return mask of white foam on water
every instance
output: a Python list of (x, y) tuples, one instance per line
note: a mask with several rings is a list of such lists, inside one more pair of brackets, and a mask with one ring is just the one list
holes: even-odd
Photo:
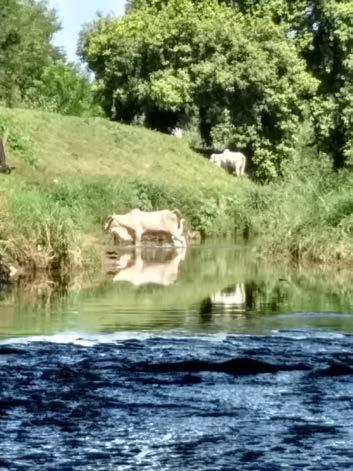
[[(37, 343), (72, 344), (87, 347), (92, 347), (99, 344), (120, 343), (131, 340), (135, 340), (144, 341), (150, 339), (157, 339), (159, 338), (169, 340), (195, 340), (216, 343), (221, 343), (229, 337), (229, 333), (212, 333), (208, 334), (202, 333), (191, 333), (186, 331), (174, 330), (158, 332), (130, 331), (125, 331), (110, 333), (98, 333), (92, 334), (80, 332), (66, 332), (49, 335), (37, 335), (25, 337), (13, 338), (7, 338), (0, 341), (0, 345), (5, 345)], [(239, 337), (244, 337), (244, 335), (239, 335)]]
[(96, 333), (92, 334), (80, 332), (66, 332), (49, 335), (39, 335), (15, 338), (7, 338), (0, 341), (0, 345), (38, 343), (71, 344), (87, 347), (92, 347), (99, 344), (120, 343), (131, 340), (144, 341), (150, 339), (182, 340), (186, 341), (195, 340), (203, 342), (217, 343), (221, 343), (228, 340), (235, 340), (239, 338), (252, 337), (276, 337), (289, 338), (294, 340), (315, 339), (338, 339), (343, 338), (347, 335), (338, 332), (321, 330), (322, 329), (308, 329), (299, 330), (273, 330), (267, 334), (262, 334), (258, 335), (254, 334), (225, 332), (213, 333), (195, 332), (191, 333), (186, 331), (174, 330), (159, 332), (131, 331), (122, 331), (111, 333)]
[(63, 344), (72, 344), (89, 347), (99, 344), (113, 343), (136, 339), (137, 340), (145, 340), (154, 336), (151, 334), (140, 332), (119, 332), (111, 334), (92, 334), (73, 332), (66, 333), (60, 333), (42, 336), (42, 335), (18, 338), (12, 338), (1, 340), (0, 345), (17, 344), (26, 344), (36, 342)]

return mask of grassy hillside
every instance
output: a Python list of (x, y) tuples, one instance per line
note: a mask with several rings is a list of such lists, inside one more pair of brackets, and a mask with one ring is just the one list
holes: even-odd
[(187, 143), (172, 136), (168, 136), (139, 127), (121, 125), (102, 119), (87, 119), (62, 116), (48, 113), (0, 108), (0, 132), (9, 129), (7, 149), (9, 163), (16, 166), (16, 170), (9, 176), (0, 174), (0, 237), (2, 253), (22, 264), (31, 264), (36, 267), (79, 265), (83, 263), (82, 253), (83, 241), (91, 234), (102, 238), (101, 224), (108, 214), (138, 207), (147, 210), (170, 207), (179, 209), (187, 219), (189, 226), (209, 234), (223, 234), (240, 227), (236, 220), (246, 222), (244, 215), (240, 217), (238, 201), (243, 187), (244, 191), (252, 185), (247, 179), (240, 181), (209, 163), (206, 159), (190, 150)]
[(38, 112), (0, 108), (0, 133), (9, 128), (8, 161), (17, 168), (11, 175), (0, 174), (0, 259), (35, 268), (72, 268), (94, 263), (92, 247), (97, 247), (104, 239), (101, 222), (112, 212), (123, 212), (137, 207), (146, 210), (166, 208), (178, 208), (186, 218), (189, 227), (203, 231), (207, 235), (221, 235), (247, 232), (258, 237), (258, 251), (272, 258), (286, 258), (298, 262), (306, 260), (327, 264), (353, 264), (353, 206), (352, 201), (353, 173), (348, 171), (333, 172), (329, 161), (317, 156), (298, 139), (299, 145), (293, 160), (287, 163), (283, 178), (269, 185), (257, 185), (247, 178), (235, 178), (214, 166), (200, 155), (192, 152), (185, 141), (138, 127), (121, 125), (102, 119), (85, 119)]
[(206, 159), (190, 150), (185, 142), (177, 138), (135, 126), (129, 126), (98, 118), (87, 119), (27, 110), (12, 110), (0, 108), (0, 128), (8, 127), (10, 131), (9, 144), (9, 157), (18, 169), (13, 178), (44, 184), (44, 179), (51, 178), (73, 181), (79, 178), (137, 178), (160, 182), (175, 187), (184, 187), (191, 184), (196, 191), (205, 190), (212, 187), (213, 191), (231, 190), (234, 185), (234, 179), (210, 165)]

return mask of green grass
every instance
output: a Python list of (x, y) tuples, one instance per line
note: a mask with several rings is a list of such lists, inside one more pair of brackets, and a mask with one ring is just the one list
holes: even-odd
[(16, 170), (9, 176), (0, 174), (0, 253), (19, 264), (39, 268), (71, 268), (82, 265), (87, 257), (83, 253), (85, 236), (92, 234), (102, 239), (102, 222), (112, 211), (121, 212), (137, 207), (144, 210), (168, 208), (178, 208), (186, 218), (190, 228), (202, 230), (207, 234), (221, 235), (234, 232), (235, 228), (240, 230), (247, 225), (247, 218), (240, 201), (253, 185), (249, 180), (239, 181), (209, 163), (205, 158), (191, 150), (185, 141), (140, 127), (123, 125), (98, 118), (65, 117), (57, 114), (15, 109), (0, 108), (0, 133), (9, 128), (7, 151), (9, 163), (16, 166)]
[(263, 187), (259, 187), (252, 195), (252, 214), (251, 219), (253, 226), (258, 228), (261, 235), (261, 253), (274, 258), (283, 258), (300, 263), (305, 262), (312, 262), (322, 264), (353, 265), (353, 209), (352, 198), (353, 176), (349, 171), (333, 172), (330, 165), (317, 159), (312, 161), (310, 166), (291, 168), (282, 181)]
[[(127, 126), (99, 118), (77, 118), (48, 113), (0, 107), (0, 133), (9, 128), (8, 153), (9, 163), (17, 168), (10, 176), (0, 174), (0, 259), (35, 269), (72, 269), (95, 263), (94, 249), (104, 238), (101, 224), (111, 212), (123, 212), (137, 207), (144, 210), (178, 208), (186, 219), (189, 228), (200, 230), (212, 237), (247, 233), (258, 238), (258, 254), (266, 256), (300, 262), (306, 261), (327, 264), (353, 264), (353, 206), (352, 199), (353, 177), (349, 171), (333, 172), (328, 162), (323, 158), (318, 159), (310, 149), (301, 144), (287, 167), (281, 180), (265, 186), (256, 185), (248, 178), (239, 179), (227, 174), (190, 149), (184, 140), (135, 126)], [(297, 140), (305, 143), (305, 139), (299, 135)]]
[(122, 178), (138, 178), (183, 188), (190, 183), (195, 191), (212, 189), (214, 193), (221, 190), (231, 190), (234, 186), (234, 179), (220, 170), (216, 171), (205, 159), (190, 150), (186, 143), (173, 137), (139, 127), (128, 126), (97, 118), (88, 119), (62, 116), (55, 114), (22, 110), (12, 110), (0, 108), (0, 127), (10, 127), (10, 158), (18, 167), (17, 175), (20, 174), (32, 183), (43, 185), (45, 179), (55, 179), (59, 181), (73, 181), (77, 179)]

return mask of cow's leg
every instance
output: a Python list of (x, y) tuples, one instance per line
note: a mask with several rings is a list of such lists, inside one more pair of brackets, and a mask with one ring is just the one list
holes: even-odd
[(186, 238), (183, 234), (181, 237), (180, 235), (181, 244), (182, 242), (182, 247), (186, 247), (187, 245)]
[(244, 159), (241, 166), (241, 176), (244, 176), (245, 172), (245, 168), (246, 162), (245, 157)]
[(141, 241), (143, 233), (140, 229), (139, 229), (135, 231), (135, 245), (137, 246), (141, 246)]
[(243, 174), (242, 170), (243, 164), (242, 160), (239, 160), (238, 167), (238, 176), (242, 176), (242, 172)]
[(172, 238), (173, 242), (176, 247), (186, 247), (186, 239), (184, 235), (178, 235), (172, 234)]

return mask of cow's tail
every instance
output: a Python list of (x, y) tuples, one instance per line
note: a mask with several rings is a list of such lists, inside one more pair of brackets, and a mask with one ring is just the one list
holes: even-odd
[(172, 212), (177, 216), (178, 220), (178, 228), (180, 228), (181, 224), (182, 216), (181, 212), (177, 209), (173, 209), (173, 211)]

